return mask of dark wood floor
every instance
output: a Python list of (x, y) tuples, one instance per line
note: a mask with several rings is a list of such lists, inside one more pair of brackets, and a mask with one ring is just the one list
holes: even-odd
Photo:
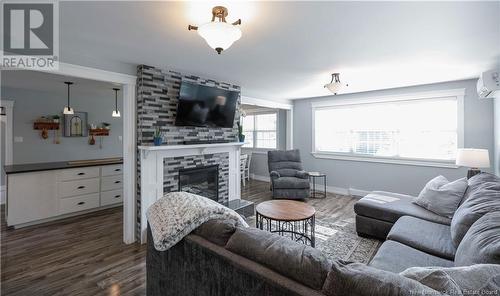
[[(145, 247), (138, 244), (126, 245), (122, 243), (122, 208), (114, 208), (56, 222), (14, 230), (7, 229), (2, 208), (1, 241), (1, 295), (38, 295), (108, 295), (112, 296), (125, 295), (145, 295)], [(348, 208), (355, 202), (354, 198), (330, 195), (325, 199), (309, 200), (308, 202), (318, 210), (317, 217), (325, 215), (338, 215), (339, 219), (348, 214), (338, 210)], [(242, 190), (242, 196), (257, 203), (270, 199), (269, 183), (251, 180)]]

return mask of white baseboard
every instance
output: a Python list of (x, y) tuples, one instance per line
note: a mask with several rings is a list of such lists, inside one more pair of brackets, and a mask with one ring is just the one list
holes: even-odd
[[(326, 188), (326, 192), (335, 194), (351, 196), (356, 197), (362, 197), (366, 195), (371, 192), (365, 190), (353, 188), (346, 188), (331, 186), (327, 186)], [(268, 176), (263, 176), (252, 174), (251, 173), (250, 178), (255, 180), (267, 182), (270, 182), (270, 177)], [(322, 185), (317, 185), (317, 189), (322, 190), (323, 189)]]
[(270, 182), (270, 177), (268, 176), (263, 176), (252, 174), (250, 174), (250, 178), (255, 180), (267, 182)]

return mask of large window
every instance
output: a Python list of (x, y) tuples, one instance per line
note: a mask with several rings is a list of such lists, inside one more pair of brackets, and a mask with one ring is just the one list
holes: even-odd
[(457, 96), (444, 97), (351, 104), (342, 104), (330, 106), (313, 107), (314, 143), (313, 152), (333, 155), (372, 159), (376, 158), (385, 159), (428, 160), (442, 162), (452, 162), (455, 158), (461, 135), (459, 109), (459, 100)]
[(272, 149), (277, 149), (277, 113), (266, 113), (264, 114), (249, 114), (243, 118), (243, 131), (245, 135), (245, 144), (243, 147), (251, 148)]

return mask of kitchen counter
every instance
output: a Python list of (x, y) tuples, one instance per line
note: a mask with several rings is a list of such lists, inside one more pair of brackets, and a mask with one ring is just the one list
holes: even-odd
[(123, 164), (123, 158), (108, 158), (106, 159), (83, 160), (75, 161), (67, 161), (55, 162), (39, 163), (8, 165), (4, 166), (4, 170), (6, 174), (11, 174), (33, 172), (64, 169), (84, 167), (98, 166), (116, 164)]

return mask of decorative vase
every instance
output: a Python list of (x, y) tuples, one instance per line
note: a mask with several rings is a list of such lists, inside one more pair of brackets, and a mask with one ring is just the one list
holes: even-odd
[(160, 137), (154, 137), (153, 139), (155, 147), (156, 146), (160, 146), (162, 143), (162, 138)]
[(240, 134), (239, 137), (239, 141), (241, 142), (245, 142), (245, 135), (244, 134)]

